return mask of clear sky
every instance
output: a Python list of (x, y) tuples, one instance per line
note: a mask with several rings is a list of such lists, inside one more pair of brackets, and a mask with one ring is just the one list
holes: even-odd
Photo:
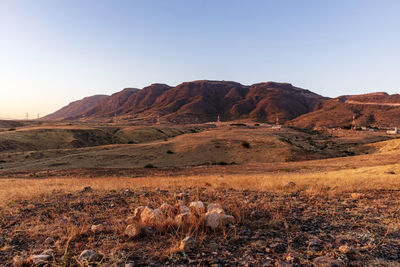
[(75, 100), (94, 94), (110, 94), (127, 87), (141, 88), (152, 83), (160, 82), (175, 86), (181, 82), (201, 79), (232, 80), (246, 84), (267, 81), (277, 81), (288, 82), (326, 96), (383, 91), (400, 94), (400, 0), (277, 0), (273, 1), (239, 0), (126, 0), (0, 0), (0, 118), (23, 118), (27, 112), (33, 117), (50, 113)]

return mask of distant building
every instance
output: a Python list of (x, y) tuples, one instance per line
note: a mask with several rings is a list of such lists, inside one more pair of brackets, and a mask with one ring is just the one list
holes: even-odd
[(395, 130), (388, 130), (387, 133), (390, 134), (400, 134), (400, 132), (396, 126), (394, 129)]

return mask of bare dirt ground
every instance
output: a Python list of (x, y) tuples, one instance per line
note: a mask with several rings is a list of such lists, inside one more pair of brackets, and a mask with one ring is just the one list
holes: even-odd
[[(205, 129), (160, 140), (143, 141), (136, 144), (116, 144), (75, 148), (76, 155), (82, 152), (84, 164), (76, 166), (72, 149), (63, 148), (27, 151), (9, 150), (1, 152), (0, 191), (0, 266), (45, 266), (124, 266), (130, 263), (134, 266), (304, 266), (400, 266), (400, 141), (382, 133), (342, 132), (316, 134), (290, 129), (275, 130), (259, 127), (228, 127)], [(141, 233), (131, 238), (124, 232), (129, 223), (125, 220), (141, 205), (155, 209), (165, 202), (175, 207), (181, 200), (187, 205), (193, 201), (221, 204), (226, 213), (234, 217), (235, 222), (214, 229), (207, 227), (204, 214), (199, 214), (195, 224), (143, 226)], [(59, 162), (54, 152), (62, 150), (70, 165), (50, 166), (41, 164), (46, 161)], [(89, 263), (79, 257), (83, 250), (94, 250), (98, 256)], [(188, 236), (192, 236), (194, 245), (187, 249), (180, 248), (181, 241)], [(41, 158), (25, 158), (29, 153), (44, 153)], [(105, 161), (106, 166), (92, 166), (95, 159)], [(32, 255), (42, 255), (47, 250), (45, 260), (40, 262)], [(112, 156), (130, 154), (131, 161), (125, 159)], [(92, 225), (101, 225), (101, 230), (93, 230)], [(107, 160), (95, 153), (110, 156)], [(152, 168), (143, 168), (145, 164), (153, 164)], [(154, 156), (143, 160), (139, 157)], [(136, 158), (138, 165), (131, 164)]]

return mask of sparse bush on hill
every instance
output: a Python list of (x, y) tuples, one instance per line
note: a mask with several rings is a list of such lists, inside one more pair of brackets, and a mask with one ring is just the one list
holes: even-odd
[(250, 143), (246, 141), (243, 141), (242, 143), (242, 147), (245, 148), (249, 149), (250, 147)]
[(152, 164), (147, 164), (143, 167), (146, 168), (157, 168)]

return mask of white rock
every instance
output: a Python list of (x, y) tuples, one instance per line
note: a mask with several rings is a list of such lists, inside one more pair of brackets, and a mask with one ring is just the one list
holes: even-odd
[(343, 245), (339, 247), (339, 251), (344, 254), (346, 254), (350, 252), (351, 250), (351, 248), (350, 247), (346, 245)]
[(365, 197), (365, 194), (361, 193), (352, 193), (350, 194), (351, 198), (356, 199), (360, 199)]
[(179, 249), (183, 251), (188, 251), (194, 248), (195, 244), (195, 243), (194, 239), (190, 236), (188, 236), (182, 240), (180, 244)]
[(51, 256), (52, 255), (45, 254), (41, 254), (39, 255), (33, 255), (32, 254), (31, 259), (33, 263), (33, 264), (38, 265), (43, 264), (49, 260), (50, 260)]
[(132, 238), (137, 236), (140, 235), (141, 231), (141, 227), (137, 224), (131, 224), (127, 226), (125, 230), (125, 234), (130, 237)]
[(94, 233), (99, 233), (103, 231), (104, 231), (104, 226), (101, 224), (95, 224), (97, 225), (92, 225), (91, 227), (91, 231)]
[(154, 210), (148, 207), (145, 207), (140, 216), (142, 222), (147, 225), (155, 225), (160, 224), (163, 222), (164, 218), (163, 214), (160, 209), (156, 209)]
[(205, 211), (205, 207), (202, 201), (195, 201), (197, 202), (192, 202), (189, 204), (189, 208), (191, 208), (195, 213), (200, 214), (204, 213)]
[(218, 213), (225, 213), (223, 209), (220, 204), (214, 203), (210, 203), (207, 207), (207, 212), (209, 212), (214, 211)]
[(85, 261), (92, 262), (97, 260), (99, 256), (95, 251), (91, 250), (84, 250), (81, 254), (80, 253), (79, 260), (83, 260)]

